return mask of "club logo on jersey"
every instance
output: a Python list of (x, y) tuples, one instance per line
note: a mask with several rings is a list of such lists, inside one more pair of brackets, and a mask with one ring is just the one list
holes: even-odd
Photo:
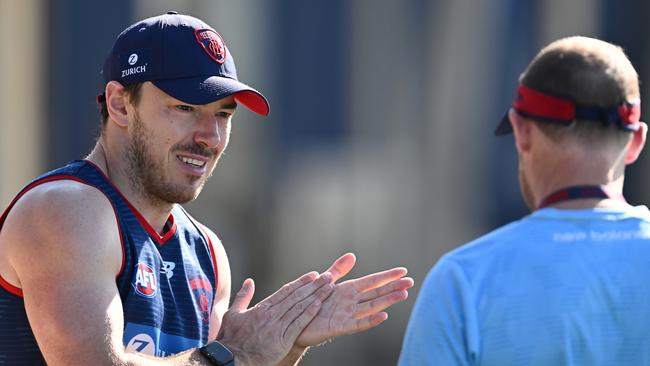
[(152, 337), (145, 333), (141, 333), (134, 336), (127, 344), (125, 348), (127, 352), (141, 353), (153, 356), (157, 355), (156, 354), (156, 348), (155, 343)]
[(137, 294), (145, 297), (150, 298), (154, 297), (157, 293), (158, 287), (158, 279), (154, 271), (151, 267), (146, 264), (139, 262), (136, 266), (135, 281), (133, 286)]
[(209, 321), (213, 300), (213, 289), (212, 285), (205, 276), (200, 274), (188, 280), (190, 289), (192, 290), (193, 298), (196, 307), (200, 312), (203, 321), (207, 323)]
[(171, 279), (174, 273), (173, 271), (175, 268), (175, 262), (167, 261), (162, 261), (161, 273), (166, 275), (167, 279)]
[(195, 36), (198, 42), (206, 53), (215, 61), (220, 64), (225, 63), (227, 50), (224, 42), (221, 36), (215, 31), (211, 29), (197, 29), (195, 32)]

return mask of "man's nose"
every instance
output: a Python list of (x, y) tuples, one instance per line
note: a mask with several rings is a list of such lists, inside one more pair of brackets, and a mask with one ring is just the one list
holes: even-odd
[(211, 149), (215, 149), (219, 144), (221, 140), (217, 118), (214, 114), (210, 113), (202, 113), (199, 119), (197, 131), (195, 133), (194, 138), (195, 142), (200, 144), (206, 147)]

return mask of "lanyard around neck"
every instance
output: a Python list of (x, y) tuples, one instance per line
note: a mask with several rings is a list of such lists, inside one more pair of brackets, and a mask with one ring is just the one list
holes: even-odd
[(559, 190), (551, 194), (544, 199), (537, 209), (541, 209), (560, 202), (577, 199), (595, 198), (612, 199), (621, 201), (627, 203), (623, 195), (617, 192), (614, 192), (606, 186), (594, 185), (582, 185), (578, 186), (570, 186)]

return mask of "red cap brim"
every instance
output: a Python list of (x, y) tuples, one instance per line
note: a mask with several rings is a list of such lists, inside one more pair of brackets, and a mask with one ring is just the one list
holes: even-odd
[(231, 95), (234, 96), (235, 100), (254, 112), (264, 116), (268, 115), (270, 110), (269, 103), (263, 95), (251, 87), (234, 79), (216, 76), (210, 76), (206, 77), (200, 76), (201, 77), (175, 79), (157, 80), (151, 82), (164, 92), (177, 99), (187, 103), (200, 105), (207, 104)]
[(252, 111), (260, 115), (265, 116), (269, 114), (270, 110), (269, 105), (266, 99), (260, 94), (254, 91), (250, 90), (246, 90), (238, 92), (234, 93), (234, 98), (237, 103), (240, 103)]

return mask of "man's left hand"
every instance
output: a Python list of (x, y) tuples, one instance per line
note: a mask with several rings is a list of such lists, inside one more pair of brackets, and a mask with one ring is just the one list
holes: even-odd
[[(394, 304), (405, 300), (408, 296), (407, 289), (413, 286), (414, 282), (412, 278), (404, 277), (408, 269), (401, 267), (397, 267), (392, 269), (375, 273), (359, 278), (350, 280), (337, 284), (329, 297), (324, 301), (318, 314), (302, 332), (296, 341), (296, 346), (305, 347), (316, 345), (337, 336), (364, 331), (378, 325), (387, 319), (388, 315), (383, 310)], [(338, 259), (327, 271), (331, 273), (334, 282), (346, 275), (353, 267), (356, 261), (354, 254), (348, 253)]]

